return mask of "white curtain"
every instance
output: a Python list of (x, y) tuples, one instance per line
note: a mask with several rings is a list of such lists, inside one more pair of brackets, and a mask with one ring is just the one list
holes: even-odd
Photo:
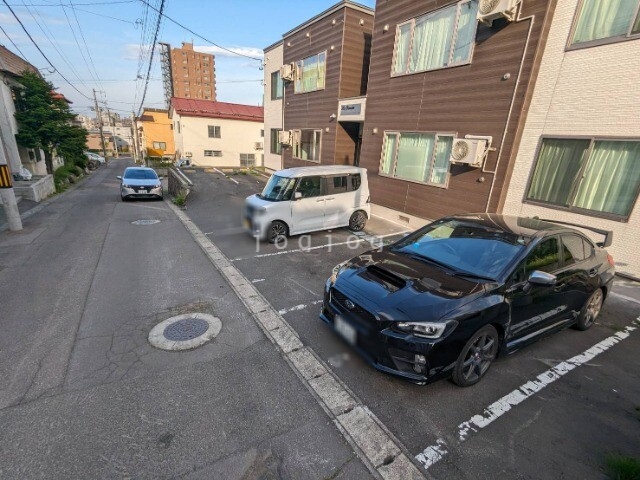
[(583, 0), (579, 17), (576, 27), (573, 39), (574, 44), (600, 39), (618, 36), (626, 34), (630, 26), (639, 0)]
[(453, 141), (453, 137), (439, 137), (437, 142), (436, 151), (433, 164), (428, 181), (428, 182), (440, 185), (446, 185), (447, 177), (449, 170), (449, 161)]
[(424, 181), (426, 173), (428, 170), (428, 163), (431, 158), (435, 141), (435, 136), (415, 133), (402, 133), (400, 140), (398, 150), (396, 170), (396, 176), (406, 179), (418, 181)]
[(477, 23), (477, 17), (478, 3), (474, 1), (470, 1), (460, 6), (460, 14), (457, 29), (456, 42), (454, 48), (452, 64), (466, 62), (470, 58), (472, 47), (475, 42), (475, 35)]
[(407, 61), (409, 50), (409, 45), (411, 30), (411, 24), (410, 22), (398, 27), (396, 38), (396, 48), (394, 69), (394, 73), (406, 73), (407, 67)]
[(640, 182), (640, 142), (610, 141), (596, 141), (582, 180), (574, 202), (575, 207), (627, 216), (635, 200)]
[(424, 17), (416, 21), (413, 43), (409, 67), (410, 72), (423, 71), (443, 67), (449, 64), (451, 49), (452, 39), (457, 11), (457, 5), (452, 6), (441, 10), (427, 17)]
[(564, 206), (568, 206), (570, 194), (577, 175), (581, 168), (584, 154), (589, 144), (587, 140), (544, 139), (539, 153), (534, 176), (530, 186), (527, 199), (538, 200)]
[(397, 143), (398, 134), (386, 134), (383, 152), (383, 156), (381, 166), (381, 173), (389, 175), (392, 174), (392, 169), (393, 161)]

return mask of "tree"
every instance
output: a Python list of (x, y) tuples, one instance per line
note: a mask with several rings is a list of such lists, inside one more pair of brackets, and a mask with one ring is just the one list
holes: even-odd
[(86, 141), (86, 130), (80, 127), (72, 126), (71, 122), (75, 115), (70, 110), (68, 103), (63, 99), (54, 95), (54, 86), (39, 75), (30, 71), (26, 71), (21, 74), (20, 83), (24, 88), (17, 96), (15, 117), (19, 126), (19, 131), (16, 135), (17, 143), (23, 147), (41, 149), (45, 152), (45, 162), (48, 173), (53, 173), (53, 151), (57, 149), (66, 161), (81, 160)]

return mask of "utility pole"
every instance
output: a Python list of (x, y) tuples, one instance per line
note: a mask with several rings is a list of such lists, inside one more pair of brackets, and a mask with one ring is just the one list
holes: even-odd
[(22, 224), (12, 183), (12, 177), (7, 164), (6, 155), (1, 136), (0, 138), (0, 196), (8, 223), (9, 229), (12, 231), (22, 230)]
[[(117, 159), (119, 157), (118, 152), (117, 141), (116, 130), (115, 119), (112, 126), (112, 119), (108, 105), (105, 102), (108, 118), (108, 124), (110, 132), (112, 136), (112, 141), (114, 145), (114, 155)], [(110, 128), (113, 127), (113, 129)]]
[(93, 89), (94, 102), (100, 133), (102, 147), (103, 155), (106, 161), (107, 158), (105, 141), (104, 137), (102, 117), (98, 104), (96, 96), (96, 91), (97, 90)]
[(136, 120), (135, 112), (132, 110), (132, 132), (133, 154), (134, 160), (137, 165), (139, 159), (138, 136)]

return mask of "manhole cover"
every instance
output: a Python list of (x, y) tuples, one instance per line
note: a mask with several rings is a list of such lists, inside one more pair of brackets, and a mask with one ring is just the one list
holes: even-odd
[(131, 222), (132, 224), (137, 225), (150, 225), (160, 223), (160, 220), (154, 219), (147, 219), (145, 220), (138, 220)]
[(167, 340), (182, 341), (191, 340), (205, 333), (209, 329), (209, 324), (204, 320), (192, 318), (193, 319), (187, 319), (176, 321), (168, 325), (164, 330), (163, 334)]
[(202, 313), (194, 313), (179, 315), (165, 320), (157, 325), (150, 331), (148, 339), (151, 344), (155, 347), (166, 350), (189, 350), (200, 346), (217, 336), (221, 329), (222, 325), (220, 320), (216, 317)]

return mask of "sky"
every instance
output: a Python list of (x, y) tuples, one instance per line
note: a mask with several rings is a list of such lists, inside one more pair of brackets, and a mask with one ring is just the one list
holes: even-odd
[[(154, 54), (146, 94), (144, 92), (158, 14), (143, 2), (159, 10), (163, 0), (0, 0), (0, 44), (30, 62), (72, 102), (72, 111), (92, 116), (93, 88), (99, 102), (122, 116), (130, 116), (133, 109), (137, 113), (142, 105), (153, 108), (165, 108), (159, 56)], [(157, 40), (179, 48), (182, 42), (193, 42), (195, 50), (215, 54), (217, 101), (262, 105), (263, 93), (262, 57), (264, 48), (281, 39), (283, 34), (335, 4), (339, 0), (164, 0), (164, 15), (161, 19)], [(360, 0), (361, 4), (373, 8), (376, 0)], [(170, 19), (192, 30), (195, 34), (179, 26)], [(247, 55), (240, 56), (223, 49)]]

